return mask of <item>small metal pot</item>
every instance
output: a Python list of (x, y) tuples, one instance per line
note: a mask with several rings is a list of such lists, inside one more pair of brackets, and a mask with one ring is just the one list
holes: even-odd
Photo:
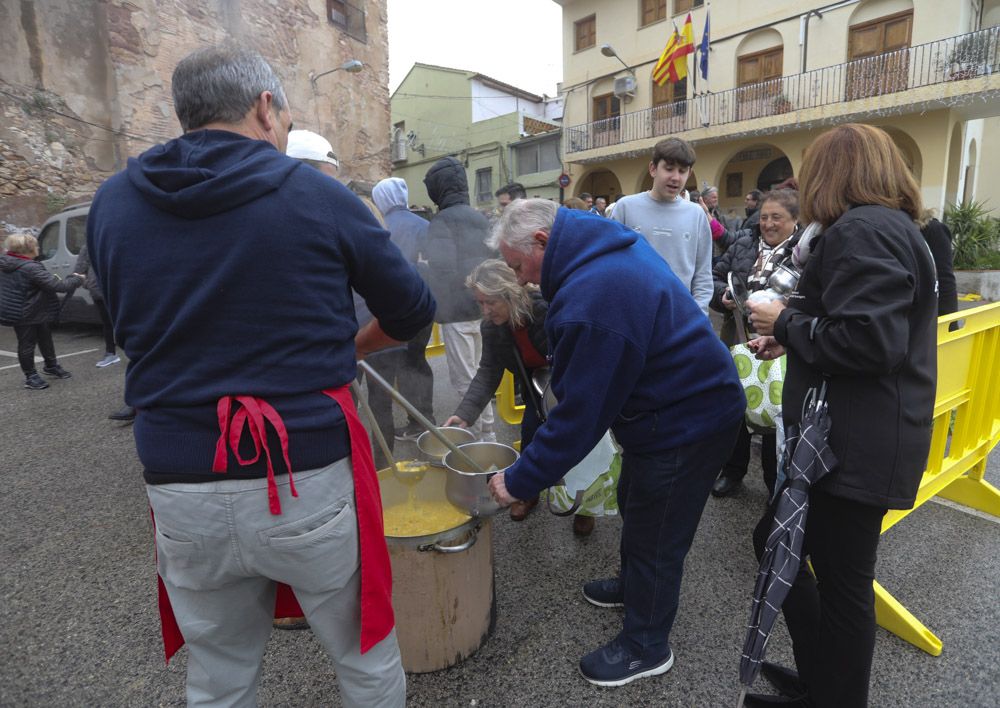
[[(417, 438), (417, 446), (423, 459), (439, 467), (444, 467), (443, 458), (450, 450), (446, 447), (429, 431), (425, 431)], [(475, 441), (475, 435), (467, 429), (459, 427), (441, 427), (437, 430), (456, 445), (460, 446)]]
[(443, 461), (448, 470), (448, 474), (445, 489), (449, 502), (474, 517), (494, 515), (502, 508), (493, 499), (488, 487), (488, 480), (498, 472), (503, 472), (516, 462), (519, 456), (513, 448), (499, 443), (485, 442), (462, 444), (459, 448), (483, 469), (497, 468), (488, 472), (475, 472), (458, 455), (450, 451), (445, 455)]
[(768, 280), (768, 284), (769, 288), (782, 295), (786, 295), (795, 290), (800, 277), (800, 273), (792, 267), (784, 264), (780, 264), (775, 268)]

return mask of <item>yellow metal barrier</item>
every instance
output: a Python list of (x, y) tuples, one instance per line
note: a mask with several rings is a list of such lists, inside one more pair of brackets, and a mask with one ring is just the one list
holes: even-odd
[(445, 350), (438, 323), (434, 323), (432, 330), (431, 337), (425, 350), (427, 358), (444, 354)]
[[(891, 510), (883, 520), (882, 534), (936, 495), (996, 516), (1000, 517), (1000, 491), (984, 479), (987, 457), (1000, 439), (1000, 302), (941, 317), (938, 324), (938, 380), (931, 446), (928, 460), (913, 510)], [(941, 655), (942, 641), (876, 582), (876, 616), (879, 625), (934, 656)], [(962, 329), (949, 332), (949, 324), (959, 320), (966, 321)]]

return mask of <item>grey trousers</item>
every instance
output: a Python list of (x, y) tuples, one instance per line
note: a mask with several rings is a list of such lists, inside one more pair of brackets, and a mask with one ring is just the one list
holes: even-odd
[(395, 631), (366, 653), (360, 655), (360, 562), (352, 472), (348, 458), (326, 467), (293, 475), (299, 497), (291, 497), (286, 476), (278, 479), (282, 515), (269, 513), (265, 479), (221, 481), (201, 484), (147, 485), (147, 493), (155, 516), (157, 563), (188, 650), (187, 698), (189, 706), (255, 706), (262, 658), (272, 627), (276, 580), (291, 585), (312, 629), (335, 663), (341, 698), (346, 706), (398, 708), (405, 705), (405, 683)]

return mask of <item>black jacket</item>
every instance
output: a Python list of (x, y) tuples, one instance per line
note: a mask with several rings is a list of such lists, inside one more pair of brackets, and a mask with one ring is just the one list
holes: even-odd
[(928, 455), (936, 385), (936, 329), (937, 307), (934, 264), (920, 231), (904, 212), (879, 206), (859, 206), (848, 211), (816, 240), (797, 289), (775, 323), (775, 337), (787, 348), (788, 364), (783, 393), (783, 416), (786, 424), (798, 422), (807, 390), (827, 379), (832, 449), (838, 461), (836, 470), (818, 483), (819, 490), (876, 507), (903, 509), (912, 507)]
[[(456, 415), (470, 424), (474, 423), (499, 386), (505, 370), (510, 370), (527, 406), (533, 404), (538, 408), (539, 402), (530, 381), (524, 380), (518, 360), (520, 356), (511, 327), (507, 324), (497, 326), (485, 319), (481, 322), (482, 344), (482, 354), (478, 369), (462, 401), (456, 411)], [(528, 338), (539, 353), (546, 357), (549, 352), (544, 326), (548, 305), (538, 292), (532, 292), (532, 320), (527, 326)]]
[(957, 285), (953, 267), (953, 237), (947, 226), (936, 219), (931, 219), (921, 231), (930, 249), (935, 263), (938, 285), (938, 317), (958, 311)]
[(0, 325), (30, 325), (54, 321), (58, 314), (60, 306), (56, 293), (64, 293), (79, 286), (83, 280), (76, 276), (70, 276), (65, 281), (52, 274), (41, 263), (5, 254), (0, 257)]
[(427, 254), (430, 288), (437, 302), (436, 322), (443, 323), (461, 322), (481, 319), (481, 313), (471, 293), (465, 286), (465, 280), (475, 266), (494, 255), (484, 243), (490, 231), (487, 218), (470, 206), (465, 169), (459, 161), (449, 156), (436, 162), (430, 169), (424, 179), (428, 194), (440, 210), (429, 224)]

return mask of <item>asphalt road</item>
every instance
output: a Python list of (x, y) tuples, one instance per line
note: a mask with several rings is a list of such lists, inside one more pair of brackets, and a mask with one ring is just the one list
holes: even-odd
[[(68, 329), (57, 332), (57, 352), (74, 377), (40, 392), (23, 390), (15, 358), (0, 354), (0, 706), (183, 706), (184, 651), (166, 667), (158, 635), (150, 522), (130, 427), (106, 419), (122, 402), (125, 363), (97, 370), (102, 341), (94, 329)], [(500, 515), (495, 521), (496, 630), (476, 655), (449, 670), (407, 678), (410, 706), (733, 706), (738, 694), (737, 668), (755, 570), (749, 537), (764, 504), (765, 490), (755, 470), (741, 494), (722, 500), (710, 499), (686, 567), (680, 610), (671, 640), (677, 658), (674, 668), (663, 677), (642, 680), (620, 689), (600, 689), (585, 683), (576, 672), (577, 658), (614, 636), (620, 624), (620, 612), (588, 606), (579, 594), (582, 582), (611, 573), (617, 565), (618, 520), (603, 519), (590, 539), (574, 539), (569, 522), (537, 511), (521, 524)], [(1000, 592), (998, 588), (1000, 520), (939, 503), (929, 503), (891, 530), (881, 543), (877, 579), (944, 640), (944, 654), (933, 658), (883, 630), (878, 630), (870, 704), (874, 706), (996, 706), (1000, 693)], [(260, 699), (265, 706), (340, 705), (331, 664), (310, 632), (274, 632), (265, 659)], [(438, 357), (435, 409), (440, 420), (450, 413), (456, 403)], [(769, 657), (786, 664), (792, 658), (786, 632), (779, 623), (769, 649)], [(13, 330), (0, 327), (0, 352), (15, 351)], [(1000, 485), (996, 452), (987, 476)]]

